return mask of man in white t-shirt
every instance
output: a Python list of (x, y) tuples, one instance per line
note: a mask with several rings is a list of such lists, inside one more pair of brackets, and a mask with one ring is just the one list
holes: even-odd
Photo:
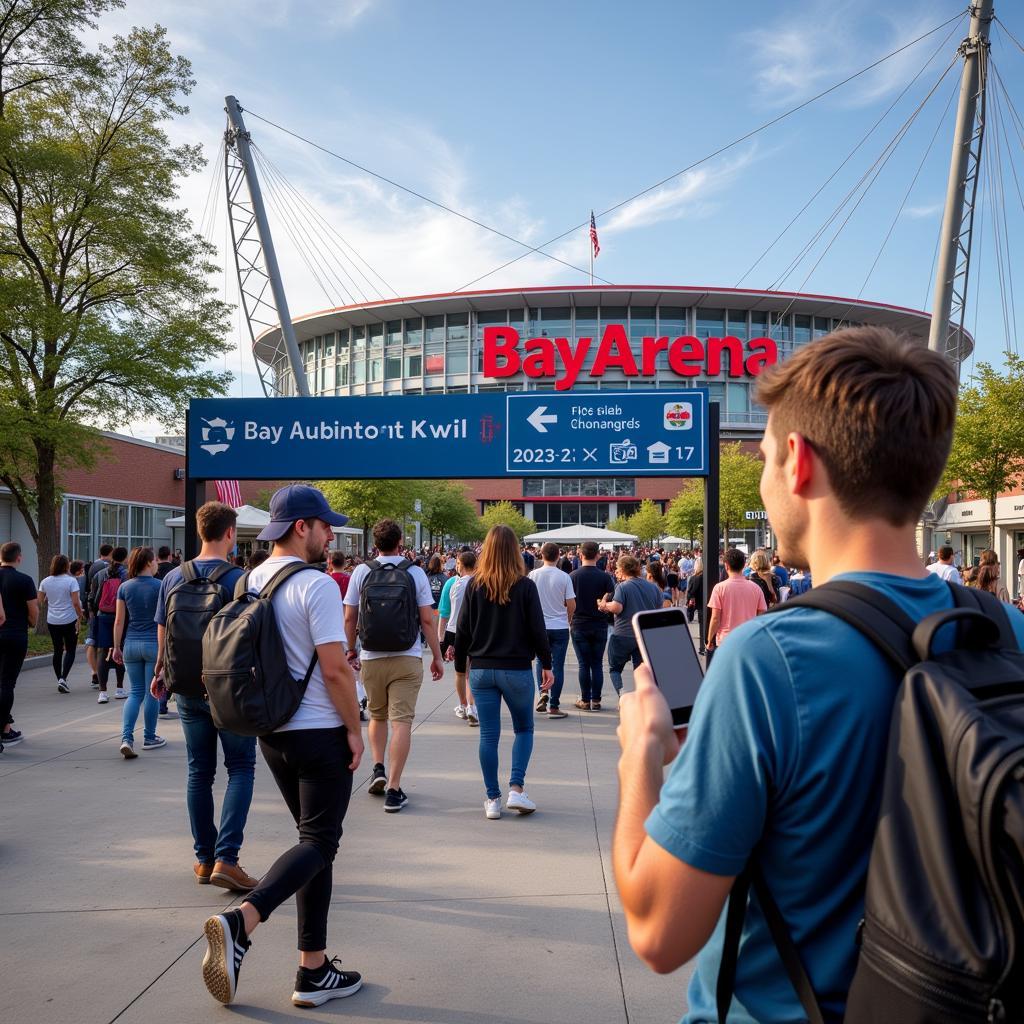
[(926, 566), (928, 572), (937, 575), (944, 580), (956, 583), (962, 583), (962, 579), (959, 571), (953, 563), (953, 550), (951, 546), (945, 545), (937, 550), (938, 561)]
[(344, 525), (348, 518), (332, 511), (322, 493), (309, 485), (293, 484), (276, 492), (270, 504), (271, 520), (256, 539), (274, 541), (272, 555), (248, 575), (249, 591), (258, 592), (281, 571), (296, 563), (309, 566), (284, 581), (271, 599), (292, 677), (303, 679), (315, 655), (316, 662), (299, 708), (283, 726), (259, 739), (261, 751), (295, 820), (299, 835), (298, 843), (280, 856), (238, 907), (207, 919), (204, 930), (209, 946), (203, 962), (203, 982), (216, 1000), (228, 1004), (236, 993), (239, 969), (253, 931), (278, 907), (297, 893), (299, 968), (291, 1001), (299, 1006), (312, 1006), (357, 992), (362, 980), (359, 973), (341, 970), (326, 957), (327, 923), (332, 893), (332, 870), (352, 789), (352, 777), (361, 760), (363, 745), (354, 677), (344, 655), (340, 591), (335, 581), (311, 564), (326, 560), (336, 526)]
[[(370, 718), (368, 733), (374, 765), (368, 792), (375, 795), (385, 794), (384, 811), (399, 812), (409, 799), (399, 785), (409, 753), (416, 702), (423, 676), (421, 636), (425, 636), (432, 652), (431, 674), (435, 682), (443, 677), (443, 660), (433, 618), (433, 597), (425, 572), (417, 566), (409, 564), (399, 571), (407, 572), (415, 588), (420, 634), (406, 650), (373, 650), (366, 636), (367, 623), (360, 621), (360, 598), (364, 584), (371, 571), (371, 564), (363, 563), (354, 570), (344, 600), (348, 661), (361, 675), (367, 695)], [(399, 566), (408, 561), (400, 554), (402, 527), (392, 519), (383, 519), (374, 526), (373, 538), (379, 553), (374, 562)], [(389, 771), (385, 772), (384, 760), (386, 748), (389, 756)], [(356, 652), (357, 628), (360, 634), (361, 650)], [(389, 722), (391, 729), (391, 739), (388, 745)]]
[(545, 621), (545, 625), (551, 649), (554, 684), (547, 693), (541, 689), (542, 671), (540, 661), (535, 662), (536, 680), (540, 697), (535, 710), (553, 719), (567, 718), (567, 714), (560, 709), (560, 696), (564, 681), (564, 665), (570, 637), (570, 624), (575, 608), (575, 594), (570, 576), (557, 566), (560, 554), (559, 546), (551, 541), (542, 546), (541, 553), (544, 565), (531, 571), (528, 576), (537, 586)]

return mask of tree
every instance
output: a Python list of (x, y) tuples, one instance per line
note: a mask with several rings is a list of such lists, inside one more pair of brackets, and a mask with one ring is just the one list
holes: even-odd
[(626, 532), (636, 535), (641, 543), (650, 543), (665, 534), (665, 519), (655, 503), (649, 499), (644, 499), (636, 512), (628, 518), (629, 528)]
[(369, 550), (368, 537), (370, 529), (380, 518), (393, 518), (400, 521), (413, 513), (416, 490), (414, 482), (407, 480), (325, 480), (315, 484), (325, 495), (332, 508), (347, 515), (354, 524), (363, 529), (363, 551)]
[(163, 29), (135, 30), (90, 54), (79, 40), (81, 30), (112, 4), (103, 0), (8, 0), (0, 9), (0, 481), (7, 486), (37, 546), (39, 574), (43, 576), (59, 546), (60, 475), (68, 464), (89, 466), (103, 451), (97, 427), (113, 427), (139, 417), (156, 418), (169, 425), (178, 420), (188, 399), (223, 393), (231, 375), (210, 370), (203, 364), (226, 351), (227, 310), (210, 285), (212, 247), (197, 234), (176, 204), (180, 179), (204, 164), (198, 146), (171, 146), (163, 125), (188, 109), (179, 101), (193, 86), (189, 62), (171, 54)]
[(1006, 352), (1006, 372), (1001, 374), (986, 363), (980, 363), (974, 376), (975, 383), (965, 383), (961, 388), (951, 451), (938, 493), (942, 497), (954, 488), (973, 492), (989, 501), (989, 547), (994, 546), (997, 496), (1024, 481), (1024, 358)]
[(670, 503), (665, 516), (667, 530), (672, 534), (689, 539), (703, 536), (704, 514), (704, 485), (702, 480), (690, 479)]
[(619, 514), (607, 523), (607, 529), (615, 532), (626, 533), (631, 533), (629, 526), (629, 516)]
[(430, 534), (430, 541), (433, 545), (434, 535), (454, 537), (458, 539), (472, 539), (479, 533), (478, 518), (473, 502), (467, 498), (464, 485), (457, 481), (423, 481), (416, 489), (421, 501), (421, 510), (417, 517)]
[(725, 544), (729, 545), (729, 536), (732, 529), (744, 520), (744, 512), (758, 510), (763, 506), (759, 488), (763, 464), (758, 456), (744, 452), (739, 442), (722, 445), (720, 464), (720, 526), (724, 528)]
[(520, 542), (526, 535), (537, 531), (536, 523), (532, 520), (525, 518), (510, 501), (501, 501), (487, 507), (479, 520), (480, 529), (484, 535), (495, 525), (506, 525), (512, 528)]

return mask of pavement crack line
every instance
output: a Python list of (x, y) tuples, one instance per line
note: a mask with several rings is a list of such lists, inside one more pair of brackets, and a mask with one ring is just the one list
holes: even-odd
[(600, 833), (592, 784), (588, 751), (583, 716), (578, 716), (581, 741), (584, 758), (588, 790), (591, 806), (597, 850), (600, 863), (610, 930), (619, 982), (625, 1021), (630, 1024), (629, 1008), (625, 992), (620, 953), (614, 925), (614, 914), (611, 904), (604, 855), (601, 846)]

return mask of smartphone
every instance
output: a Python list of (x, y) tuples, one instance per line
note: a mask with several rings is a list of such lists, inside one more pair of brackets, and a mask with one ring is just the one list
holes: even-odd
[(701, 665), (689, 630), (684, 611), (678, 607), (638, 612), (632, 617), (632, 625), (641, 653), (653, 676), (655, 682), (668, 701), (675, 726), (686, 725), (689, 721), (695, 699), (703, 677)]

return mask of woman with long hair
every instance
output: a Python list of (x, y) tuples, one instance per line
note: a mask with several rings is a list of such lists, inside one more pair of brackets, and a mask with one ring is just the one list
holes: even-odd
[(53, 666), (58, 692), (67, 694), (70, 688), (67, 680), (75, 659), (78, 641), (78, 627), (83, 614), (81, 605), (79, 580), (70, 573), (70, 563), (67, 555), (59, 554), (52, 558), (49, 575), (39, 583), (38, 592), (46, 605), (47, 625), (53, 647)]
[(695, 614), (698, 620), (699, 632), (698, 636), (699, 654), (705, 654), (704, 605), (704, 586), (703, 575), (704, 571), (703, 560), (702, 556), (697, 556), (694, 561), (694, 571), (687, 579), (686, 588), (686, 601), (688, 621), (692, 622)]
[(498, 781), (498, 745), (500, 737), (502, 699), (510, 711), (515, 736), (506, 809), (526, 815), (537, 809), (524, 790), (525, 778), (533, 746), (534, 686), (531, 663), (536, 656), (542, 664), (541, 690), (546, 693), (554, 682), (550, 647), (537, 586), (525, 574), (525, 565), (515, 533), (508, 526), (496, 525), (487, 533), (471, 583), (467, 585), (459, 615), (455, 641), (455, 672), (466, 672), (469, 661), (469, 678), (479, 717), (479, 757), (486, 793), (484, 808), (488, 820), (501, 817), (501, 792)]
[(999, 562), (985, 562), (978, 568), (977, 585), (978, 589), (990, 592), (1006, 603), (1011, 603), (1011, 598), (1007, 589), (1001, 582)]
[(779, 602), (779, 580), (772, 568), (771, 560), (765, 551), (759, 549), (750, 557), (750, 580), (759, 586), (764, 593), (766, 604), (770, 608)]
[(648, 579), (657, 586), (662, 593), (663, 600), (662, 607), (670, 607), (672, 604), (672, 594), (667, 582), (663, 568), (659, 559), (648, 562), (647, 569)]

